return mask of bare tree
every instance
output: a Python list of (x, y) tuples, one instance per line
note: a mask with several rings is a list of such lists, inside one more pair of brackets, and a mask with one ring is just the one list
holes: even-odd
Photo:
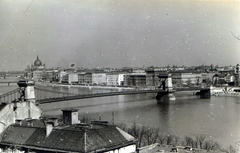
[(198, 135), (196, 138), (197, 143), (199, 143), (200, 150), (201, 149), (203, 149), (203, 145), (205, 138), (206, 137), (202, 135)]
[(159, 129), (160, 128), (156, 128), (146, 127), (144, 137), (147, 143), (147, 145), (153, 144), (156, 143), (158, 137)]
[(185, 141), (187, 146), (192, 146), (194, 141), (191, 137), (185, 136)]
[(173, 141), (174, 135), (172, 134), (170, 134), (166, 136), (166, 141), (167, 145), (171, 145)]
[(135, 137), (137, 140), (138, 138), (138, 147), (141, 147), (144, 134), (145, 134), (145, 128), (146, 130), (145, 126), (140, 127), (137, 125), (135, 124), (137, 123), (133, 123), (132, 127), (128, 130), (128, 133)]
[(216, 142), (211, 141), (213, 140), (209, 140), (205, 141), (203, 149), (207, 150), (208, 151), (215, 151), (220, 149), (220, 147), (218, 143)]
[(180, 139), (180, 137), (174, 135), (173, 140), (173, 144), (176, 145), (177, 145)]
[(158, 136), (158, 140), (161, 145), (163, 145), (164, 144), (166, 140), (166, 136), (164, 136), (161, 132)]

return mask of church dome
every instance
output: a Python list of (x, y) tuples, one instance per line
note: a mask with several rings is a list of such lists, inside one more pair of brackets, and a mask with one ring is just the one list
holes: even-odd
[(37, 55), (37, 58), (34, 63), (34, 66), (41, 66), (42, 64), (42, 63), (39, 59)]

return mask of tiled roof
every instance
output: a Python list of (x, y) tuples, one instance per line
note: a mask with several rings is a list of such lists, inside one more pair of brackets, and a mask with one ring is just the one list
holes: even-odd
[[(0, 144), (5, 144), (20, 146), (28, 148), (39, 148), (45, 150), (59, 150), (69, 152), (67, 151), (80, 152), (88, 152), (97, 150), (101, 149), (105, 149), (118, 148), (119, 146), (123, 146), (134, 143), (132, 138), (127, 135), (128, 134), (124, 135), (124, 131), (120, 131), (114, 126), (104, 126), (103, 128), (95, 129), (85, 129), (85, 131), (82, 129), (62, 129), (54, 128), (48, 137), (46, 137), (46, 130), (45, 128), (10, 125), (1, 135), (1, 139)], [(86, 136), (84, 133), (86, 132)]]

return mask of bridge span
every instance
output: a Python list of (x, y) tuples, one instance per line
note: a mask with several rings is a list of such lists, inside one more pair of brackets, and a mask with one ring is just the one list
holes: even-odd
[[(152, 93), (156, 93), (156, 99), (159, 100), (165, 97), (169, 98), (169, 100), (175, 100), (175, 96), (173, 95), (174, 91), (174, 90), (168, 88), (165, 90), (159, 88), (155, 90), (145, 90), (147, 89), (141, 90), (128, 90), (112, 92), (101, 93), (83, 94), (76, 94), (56, 91), (44, 89), (36, 87), (34, 82), (31, 81), (27, 82), (22, 81), (24, 82), (18, 81), (19, 88), (1, 95), (0, 96), (0, 103), (9, 103), (21, 101), (25, 101), (28, 99), (34, 99), (33, 101), (37, 104), (41, 104), (57, 102), (64, 101), (75, 100), (80, 99), (93, 98), (109, 96), (125, 95), (136, 94)], [(197, 89), (201, 91), (197, 93), (203, 96), (208, 95), (209, 97), (209, 89)]]
[[(75, 94), (71, 93), (61, 92), (51, 90), (41, 89), (43, 88), (34, 87), (34, 95), (36, 104), (52, 103), (55, 102), (66, 101), (80, 99), (93, 98), (109, 96), (126, 95), (135, 94), (154, 93), (159, 93), (157, 92), (164, 93), (165, 96), (167, 93), (167, 91), (159, 90), (130, 90), (115, 92), (98, 93), (86, 94)], [(25, 89), (21, 87), (1, 95), (0, 96), (0, 102), (3, 103), (10, 103), (23, 100), (25, 99)]]
[(9, 92), (2, 95), (0, 95), (0, 102), (9, 103), (21, 101), (25, 101), (30, 100), (38, 104), (49, 103), (63, 101), (79, 99), (93, 98), (100, 97), (108, 96), (125, 95), (134, 94), (153, 93), (157, 93), (156, 99), (159, 100), (163, 97), (170, 94), (171, 96), (175, 98), (172, 94), (174, 92), (172, 89), (172, 82), (171, 75), (169, 74), (163, 74), (165, 75), (160, 75), (158, 76), (160, 80), (161, 84), (158, 88), (157, 90), (137, 90), (131, 91), (127, 90), (118, 92), (96, 93), (90, 94), (79, 94), (65, 93), (56, 91), (52, 91), (35, 87), (35, 83), (33, 80), (21, 79), (19, 80), (17, 84), (18, 84), (19, 88)]
[(128, 91), (112, 92), (101, 93), (85, 94), (79, 94), (66, 96), (60, 97), (49, 98), (41, 99), (36, 100), (36, 103), (39, 104), (49, 103), (56, 102), (71, 100), (81, 99), (92, 98), (103, 97), (110, 96), (125, 95), (136, 94), (153, 93), (157, 93), (157, 90), (137, 90), (139, 91), (135, 90), (137, 91)]

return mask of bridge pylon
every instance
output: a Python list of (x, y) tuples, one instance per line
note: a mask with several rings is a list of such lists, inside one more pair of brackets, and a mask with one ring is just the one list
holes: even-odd
[(35, 85), (34, 81), (30, 80), (19, 80), (19, 82), (17, 83), (20, 88), (19, 93), (20, 91), (20, 96), (19, 101), (27, 101), (35, 103), (36, 102), (35, 95), (34, 85)]
[(165, 73), (167, 74), (163, 74), (158, 76), (159, 78), (159, 82), (161, 83), (159, 87), (158, 88), (156, 99), (159, 100), (163, 98), (164, 97), (168, 99), (169, 100), (174, 100), (176, 99), (174, 95), (172, 94), (174, 93), (172, 83), (172, 79), (171, 74)]

